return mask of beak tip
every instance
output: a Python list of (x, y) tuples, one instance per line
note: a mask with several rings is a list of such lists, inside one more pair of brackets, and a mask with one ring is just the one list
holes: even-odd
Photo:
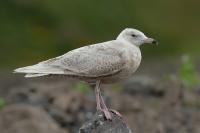
[(154, 44), (158, 45), (158, 43), (155, 39), (154, 41), (153, 39), (152, 44)]
[(155, 39), (151, 38), (147, 38), (144, 42), (144, 43), (153, 44), (159, 45), (158, 44), (158, 43)]

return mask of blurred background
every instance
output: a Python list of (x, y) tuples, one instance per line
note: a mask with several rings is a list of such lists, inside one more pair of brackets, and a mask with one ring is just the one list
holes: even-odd
[[(26, 124), (21, 124), (15, 125), (14, 120), (24, 119), (24, 117), (16, 118), (23, 111), (33, 116), (37, 115), (30, 111), (36, 109), (41, 114), (45, 114), (44, 123), (49, 123), (51, 131), (58, 132), (76, 132), (78, 129), (86, 120), (91, 118), (90, 112), (95, 113), (95, 105), (93, 93), (86, 84), (75, 81), (57, 81), (57, 79), (50, 79), (50, 81), (34, 79), (28, 80), (23, 79), (22, 75), (15, 75), (11, 74), (15, 68), (33, 64), (46, 59), (61, 55), (72, 49), (86, 45), (105, 41), (115, 39), (120, 32), (125, 28), (129, 27), (138, 29), (142, 31), (148, 36), (157, 39), (160, 45), (156, 46), (142, 46), (143, 60), (140, 68), (134, 78), (123, 83), (104, 87), (113, 89), (105, 90), (105, 99), (110, 106), (118, 110), (124, 115), (132, 129), (139, 133), (156, 133), (181, 133), (185, 132), (196, 133), (200, 133), (199, 123), (200, 125), (200, 88), (199, 84), (200, 54), (200, 1), (194, 0), (153, 0), (149, 1), (143, 0), (108, 0), (95, 1), (93, 0), (57, 0), (0, 0), (0, 71), (1, 75), (0, 80), (0, 105), (3, 111), (0, 110), (0, 129), (8, 133), (14, 131), (19, 132), (23, 129), (32, 132), (50, 132), (48, 129), (32, 124), (38, 128), (37, 130), (30, 130)], [(13, 120), (1, 118), (3, 116), (9, 115), (12, 111), (19, 113), (11, 117)], [(11, 123), (9, 128), (4, 129), (5, 119)], [(121, 104), (126, 104), (127, 102), (133, 106), (121, 109)], [(121, 101), (111, 100), (111, 96), (117, 99), (126, 97), (125, 101)], [(80, 101), (90, 102), (91, 105), (80, 103)], [(56, 87), (59, 94), (53, 94)], [(29, 122), (32, 118), (31, 116), (25, 119)], [(52, 83), (50, 89), (46, 84)], [(75, 92), (67, 88), (75, 88)], [(123, 95), (118, 95), (121, 90)], [(76, 103), (71, 106), (71, 101)], [(24, 107), (18, 107), (19, 104)], [(73, 93), (73, 97), (69, 96)], [(27, 110), (26, 106), (30, 106)]]
[(64, 0), (55, 1), (47, 0), (1, 0), (0, 7), (0, 15), (1, 19), (0, 24), (0, 43), (1, 47), (0, 52), (0, 57), (2, 61), (0, 67), (2, 69), (14, 68), (21, 65), (29, 64), (62, 54), (72, 49), (89, 44), (115, 39), (122, 30), (127, 27), (132, 27), (143, 31), (147, 36), (151, 36), (157, 39), (160, 45), (158, 47), (154, 48), (148, 46), (143, 48), (143, 53), (145, 58), (159, 58), (162, 56), (170, 57), (177, 56), (187, 53), (198, 56), (200, 45), (199, 47), (200, 40), (199, 36), (200, 32), (200, 21), (199, 8), (200, 2), (195, 0), (173, 0), (163, 1), (165, 0), (140, 1), (130, 0), (120, 1), (106, 0), (100, 1), (86, 0), (82, 1), (78, 0), (74, 1)]

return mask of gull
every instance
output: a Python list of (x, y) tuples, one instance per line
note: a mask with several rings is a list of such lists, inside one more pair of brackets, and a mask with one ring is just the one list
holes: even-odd
[(95, 90), (96, 101), (97, 107), (97, 111), (103, 112), (107, 120), (112, 120), (112, 112), (116, 113), (117, 115), (121, 115), (116, 111), (112, 111), (108, 109), (102, 97), (100, 89), (100, 84), (108, 84), (118, 82), (126, 79), (132, 76), (139, 66), (142, 58), (140, 48), (141, 44), (157, 44), (156, 39), (148, 38), (145, 34), (140, 31), (136, 29), (130, 28), (126, 28), (121, 32), (115, 40), (108, 41), (91, 45), (89, 45), (72, 50), (61, 56), (37, 63), (39, 64), (35, 64), (35, 65), (19, 68), (13, 71), (16, 73), (25, 73), (27, 78), (34, 77), (46, 76), (51, 75), (63, 75), (68, 78), (75, 78), (89, 83), (94, 86)]

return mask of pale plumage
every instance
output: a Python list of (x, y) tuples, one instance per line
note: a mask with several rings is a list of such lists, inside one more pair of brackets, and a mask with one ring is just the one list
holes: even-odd
[[(59, 75), (74, 76), (80, 78), (84, 80), (92, 80), (92, 78), (99, 79), (101, 79), (105, 77), (108, 77), (113, 78), (110, 76), (115, 76), (115, 74), (120, 73), (123, 75), (127, 75), (127, 76), (133, 72), (137, 68), (139, 64), (141, 59), (141, 55), (138, 47), (134, 46), (135, 45), (130, 45), (125, 42), (118, 40), (112, 40), (114, 41), (103, 42), (105, 43), (100, 43), (83, 47), (73, 50), (61, 56), (44, 61), (32, 66), (25, 67), (16, 69), (15, 72), (24, 73), (28, 73), (24, 76), (26, 77), (30, 77), (45, 76), (50, 74), (53, 75)], [(128, 68), (129, 65), (131, 65), (131, 68)], [(124, 73), (126, 72), (127, 74)]]
[(96, 92), (97, 110), (103, 111), (107, 119), (111, 119), (111, 114), (104, 102), (101, 96), (99, 88), (100, 83), (110, 83), (122, 80), (127, 78), (131, 76), (137, 69), (141, 61), (141, 54), (139, 46), (145, 43), (156, 43), (155, 39), (148, 38), (141, 32), (135, 29), (127, 28), (120, 33), (116, 40), (109, 41), (83, 47), (70, 51), (64, 55), (41, 62), (35, 65), (25, 67), (16, 69), (15, 72), (20, 73), (26, 73), (25, 77), (35, 77), (51, 75), (63, 75), (67, 77), (71, 77), (80, 79), (86, 81), (90, 83), (97, 83), (95, 88)]

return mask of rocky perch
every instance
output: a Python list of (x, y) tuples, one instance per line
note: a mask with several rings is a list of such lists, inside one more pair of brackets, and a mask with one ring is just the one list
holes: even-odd
[(112, 112), (113, 119), (111, 120), (106, 120), (104, 116), (101, 112), (97, 112), (92, 119), (87, 122), (80, 128), (79, 133), (132, 133), (132, 132), (128, 126), (126, 124), (122, 118), (113, 113)]

